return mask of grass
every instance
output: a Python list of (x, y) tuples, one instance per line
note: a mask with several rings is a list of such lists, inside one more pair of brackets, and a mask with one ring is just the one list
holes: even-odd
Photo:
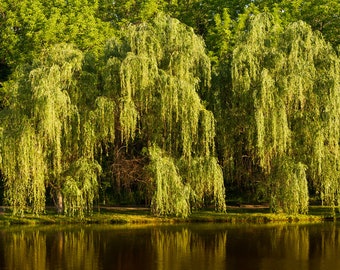
[(245, 207), (228, 207), (227, 213), (220, 213), (210, 210), (206, 210), (194, 211), (188, 218), (168, 217), (158, 217), (151, 215), (149, 209), (145, 208), (119, 208), (115, 207), (109, 208), (101, 208), (100, 212), (96, 211), (92, 215), (81, 218), (58, 215), (52, 210), (47, 211), (45, 214), (38, 216), (30, 214), (26, 214), (23, 216), (13, 216), (8, 210), (5, 212), (0, 212), (0, 225), (15, 225), (24, 224), (28, 225), (41, 224), (160, 224), (183, 223), (204, 223), (208, 222), (223, 223), (252, 223), (256, 224), (271, 223), (280, 223), (284, 222), (288, 223), (297, 222), (320, 222), (328, 220), (335, 220), (340, 219), (340, 214), (333, 211), (332, 207), (311, 206), (308, 215), (298, 215), (276, 214), (270, 213), (268, 208), (260, 207), (247, 206)]

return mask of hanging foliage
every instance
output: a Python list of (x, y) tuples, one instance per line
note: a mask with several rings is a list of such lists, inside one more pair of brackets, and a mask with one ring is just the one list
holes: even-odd
[(190, 200), (192, 206), (198, 209), (203, 206), (209, 205), (212, 201), (215, 205), (215, 209), (223, 212), (226, 211), (225, 198), (225, 194), (224, 185), (222, 181), (223, 177), (221, 169), (215, 157), (197, 157), (197, 158), (193, 158), (189, 165), (187, 163), (181, 164), (181, 161), (178, 166), (181, 168), (181, 171), (186, 182), (191, 188), (190, 193)]
[(13, 214), (23, 215), (25, 210), (31, 210), (34, 214), (38, 214), (44, 211), (45, 207), (45, 175), (47, 170), (44, 158), (43, 148), (36, 135), (34, 130), (27, 121), (27, 119), (22, 119), (21, 125), (15, 126), (10, 130), (6, 130), (3, 134), (2, 139), (1, 151), (2, 155), (1, 164), (2, 171), (5, 176), (5, 197), (9, 205), (11, 205), (13, 209)]
[(77, 215), (83, 217), (85, 213), (91, 213), (93, 208), (93, 202), (97, 195), (98, 189), (98, 185), (97, 178), (101, 171), (101, 167), (97, 162), (88, 160), (84, 158), (81, 158), (71, 165), (69, 170), (66, 171), (63, 177), (65, 177), (65, 182), (63, 186), (64, 204), (64, 212), (67, 214), (72, 216)]
[(251, 113), (252, 119), (256, 124), (248, 127), (248, 147), (257, 157), (262, 168), (269, 173), (271, 168), (270, 162), (276, 154), (284, 153), (289, 146), (290, 136), (290, 132), (286, 118), (285, 107), (286, 105), (280, 94), (276, 81), (276, 77), (284, 63), (284, 56), (276, 48), (278, 36), (280, 33), (280, 27), (273, 22), (273, 18), (268, 14), (261, 14), (253, 18), (246, 35), (246, 39), (239, 43), (241, 44), (235, 48), (232, 67), (233, 85), (233, 90), (237, 99), (240, 104), (240, 110)]
[(90, 111), (87, 120), (84, 125), (82, 132), (83, 136), (83, 142), (81, 147), (83, 156), (93, 159), (97, 153), (102, 154), (102, 146), (106, 147), (110, 143), (114, 143), (115, 137), (115, 111), (116, 109), (114, 101), (108, 98), (101, 96), (96, 99), (95, 105), (95, 109)]
[(155, 193), (152, 200), (151, 205), (152, 212), (157, 215), (172, 215), (186, 217), (191, 210), (190, 207), (190, 186), (184, 184), (182, 179), (173, 159), (170, 157), (164, 156), (161, 149), (155, 146), (149, 147), (151, 161), (148, 169), (152, 174), (155, 185)]
[[(66, 44), (55, 46), (47, 52), (43, 52), (42, 60), (35, 65), (39, 66), (30, 72), (30, 77), (32, 96), (32, 120), (36, 123), (37, 133), (45, 149), (45, 153), (49, 152), (48, 157), (52, 172), (56, 178), (68, 165), (69, 155), (74, 155), (71, 152), (77, 137), (79, 132), (79, 117), (77, 108), (71, 101), (69, 93), (75, 86), (77, 80), (75, 73), (80, 71), (82, 64), (83, 56), (81, 52)], [(71, 151), (64, 151), (69, 148)]]
[(282, 211), (289, 214), (294, 214), (298, 213), (302, 214), (306, 214), (308, 211), (309, 198), (308, 193), (308, 188), (306, 176), (306, 172), (307, 166), (301, 163), (297, 163), (294, 161), (283, 158), (277, 158), (274, 163), (275, 165), (272, 172), (270, 176), (270, 188), (271, 192), (270, 196), (270, 207), (272, 211), (276, 212), (280, 212)]

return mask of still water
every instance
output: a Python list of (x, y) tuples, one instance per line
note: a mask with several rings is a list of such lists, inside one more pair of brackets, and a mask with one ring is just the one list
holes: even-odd
[(291, 270), (295, 269), (304, 270), (340, 269), (340, 224), (334, 223), (298, 225), (244, 225), (210, 224), (152, 226), (134, 226), (102, 225), (59, 227), (55, 226), (35, 227), (0, 227), (0, 269), (19, 270), (60, 269), (115, 269), (122, 270), (137, 269), (164, 270), (191, 269), (198, 270), (202, 269), (255, 270)]

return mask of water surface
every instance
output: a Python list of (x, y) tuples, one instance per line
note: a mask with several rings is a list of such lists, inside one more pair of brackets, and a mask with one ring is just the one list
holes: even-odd
[(120, 270), (139, 269), (162, 270), (191, 269), (200, 270), (213, 269), (244, 270), (248, 269), (257, 270), (290, 270), (294, 269), (305, 270), (340, 269), (340, 226), (336, 223), (326, 223), (322, 224), (296, 225), (246, 225), (208, 224), (153, 226), (127, 226), (111, 225), (26, 227), (28, 226), (10, 227), (0, 227), (0, 269), (35, 269), (77, 269), (81, 270), (94, 269), (116, 269)]

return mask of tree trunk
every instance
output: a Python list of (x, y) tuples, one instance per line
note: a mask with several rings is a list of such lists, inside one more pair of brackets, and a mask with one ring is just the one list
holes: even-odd
[(57, 190), (56, 193), (56, 199), (55, 204), (56, 202), (57, 213), (59, 214), (63, 214), (63, 196), (61, 190)]

